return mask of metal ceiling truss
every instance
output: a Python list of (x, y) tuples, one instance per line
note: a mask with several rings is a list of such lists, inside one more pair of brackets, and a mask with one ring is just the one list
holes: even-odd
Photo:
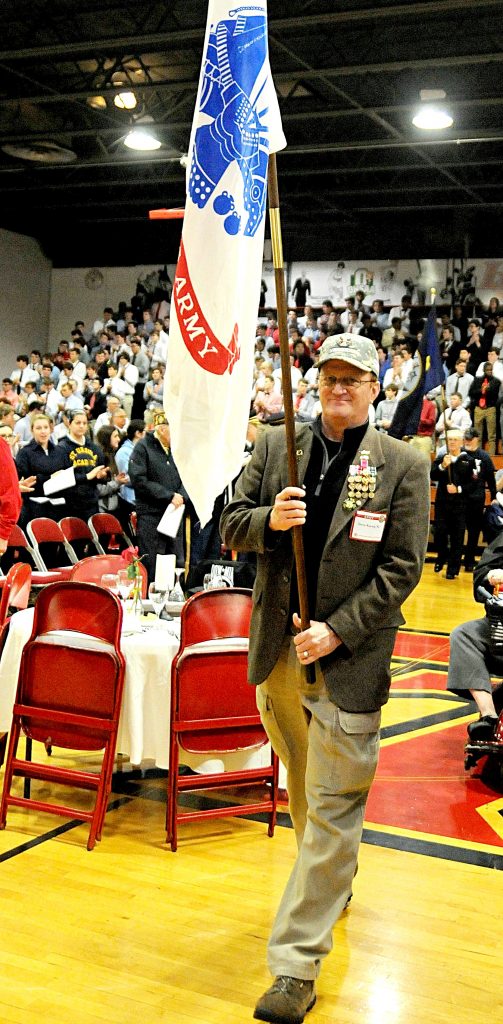
[[(322, 237), (326, 246), (332, 223), (355, 244), (367, 244), (375, 225), (387, 224), (392, 246), (412, 237), (424, 253), (434, 235), (441, 246), (460, 244), (455, 231), (468, 231), (485, 217), (494, 226), (496, 249), (503, 229), (503, 87), (499, 86), (503, 51), (495, 28), (503, 11), (503, 0), (431, 0), (403, 2), (348, 0), (289, 0), (288, 15), (281, 0), (269, 0), (269, 32), (271, 59), (288, 146), (278, 156), (286, 248), (300, 244), (296, 224), (303, 223), (302, 242), (317, 252)], [(0, 56), (0, 146), (37, 147), (46, 141), (74, 151), (76, 158), (71, 164), (29, 162), (0, 152), (0, 177), (5, 200), (0, 226), (33, 230), (64, 259), (75, 259), (67, 241), (78, 228), (81, 258), (88, 231), (90, 253), (96, 225), (114, 224), (119, 235), (132, 222), (142, 254), (148, 253), (149, 240), (177, 237), (172, 227), (148, 224), (148, 207), (184, 203), (185, 171), (179, 162), (188, 145), (199, 72), (208, 0), (138, 1), (76, 0), (3, 0), (11, 12)], [(414, 130), (410, 121), (421, 88), (445, 88), (455, 126), (439, 135)], [(135, 155), (121, 146), (130, 125), (145, 114), (163, 145), (159, 152)], [(118, 109), (112, 101), (125, 88), (134, 92), (139, 105), (131, 112)], [(107, 106), (94, 110), (87, 101), (94, 96), (105, 96)]]

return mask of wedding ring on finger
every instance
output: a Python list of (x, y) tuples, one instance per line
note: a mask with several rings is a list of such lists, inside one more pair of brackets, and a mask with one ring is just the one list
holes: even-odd
[(305, 658), (309, 657), (309, 653), (308, 651), (304, 651), (303, 653), (303, 657)]

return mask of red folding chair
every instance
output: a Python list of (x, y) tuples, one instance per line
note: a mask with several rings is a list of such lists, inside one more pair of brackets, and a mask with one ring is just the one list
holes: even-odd
[[(114, 555), (98, 555), (85, 558), (77, 563), (72, 569), (70, 579), (73, 581), (84, 581), (99, 584), (101, 580), (102, 575), (109, 573), (116, 573), (121, 569), (128, 568), (121, 555)], [(148, 586), (148, 574), (146, 569), (142, 562), (139, 562), (140, 571), (142, 583), (141, 590), (141, 597), (146, 599)]]
[(3, 626), (7, 619), (10, 606), (19, 609), (27, 608), (30, 594), (32, 570), (30, 566), (25, 563), (19, 562), (12, 565), (5, 579), (1, 581), (2, 585), (0, 596), (0, 627)]
[(70, 544), (78, 559), (94, 556), (96, 554), (102, 554), (102, 550), (95, 540), (87, 523), (83, 520), (77, 517), (65, 517), (59, 521), (59, 526), (68, 543)]
[(60, 580), (68, 580), (70, 576), (71, 566), (77, 562), (77, 556), (57, 523), (49, 518), (41, 517), (28, 522), (26, 529), (32, 546), (34, 556), (38, 569), (43, 572), (57, 572)]
[[(12, 565), (6, 577), (0, 581), (2, 588), (0, 594), (0, 659), (9, 628), (9, 609), (13, 607), (19, 610), (27, 607), (30, 595), (32, 570), (30, 566), (25, 563), (19, 562)], [(7, 737), (7, 733), (3, 731), (0, 735), (0, 768), (4, 761)]]
[[(10, 735), (0, 811), (0, 828), (4, 829), (9, 806), (23, 807), (91, 823), (87, 847), (90, 851), (101, 835), (111, 783), (124, 678), (125, 664), (119, 647), (122, 612), (120, 602), (111, 592), (90, 584), (61, 582), (43, 588), (36, 604), (32, 634), (23, 651)], [(99, 773), (23, 759), (16, 755), (21, 731), (28, 737), (53, 746), (85, 751), (105, 750)], [(13, 775), (72, 786), (95, 792), (94, 806), (89, 810), (11, 793)]]
[(29, 542), (22, 529), (17, 525), (12, 528), (12, 530), (8, 540), (8, 544), (6, 552), (2, 562), (10, 565), (20, 563), (29, 564), (32, 569), (32, 578), (31, 582), (33, 587), (43, 586), (51, 582), (57, 582), (60, 576), (57, 572), (43, 572), (39, 571), (33, 547)]
[(101, 553), (106, 554), (118, 553), (128, 547), (132, 545), (131, 539), (125, 532), (119, 520), (114, 515), (107, 513), (97, 513), (89, 518), (88, 524), (95, 542)]
[[(272, 752), (270, 764), (264, 767), (178, 777), (179, 748), (194, 753), (214, 755), (260, 747), (268, 742), (255, 702), (255, 689), (247, 683), (247, 655), (252, 602), (251, 591), (240, 588), (232, 588), (196, 593), (183, 607), (181, 617), (181, 639), (180, 648), (172, 663), (171, 682), (171, 727), (166, 826), (167, 838), (173, 852), (177, 850), (177, 828), (179, 820), (187, 822), (205, 818), (267, 813), (269, 817), (268, 835), (273, 836), (275, 826), (278, 785), (278, 757)], [(193, 810), (178, 813), (178, 794), (182, 791), (197, 791), (247, 785), (267, 787), (267, 797), (252, 803), (234, 803), (203, 810)]]

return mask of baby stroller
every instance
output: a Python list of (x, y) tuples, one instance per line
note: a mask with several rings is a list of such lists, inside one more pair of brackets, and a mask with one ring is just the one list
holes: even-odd
[[(465, 746), (465, 771), (474, 766), (482, 757), (488, 756), (487, 769), (484, 774), (492, 778), (496, 777), (503, 783), (503, 684), (493, 692), (495, 708), (499, 716), (491, 738), (476, 739), (475, 735), (469, 738)], [(488, 669), (495, 675), (503, 676), (503, 593), (498, 593), (497, 587), (493, 596), (484, 587), (478, 587), (477, 592), (477, 599), (484, 603), (490, 628), (490, 646), (487, 658)]]

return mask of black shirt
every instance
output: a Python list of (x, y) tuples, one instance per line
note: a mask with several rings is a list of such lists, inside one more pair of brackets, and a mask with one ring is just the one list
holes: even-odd
[[(321, 558), (335, 510), (348, 472), (368, 427), (368, 421), (357, 427), (345, 429), (342, 442), (331, 441), (323, 435), (320, 416), (311, 426), (314, 435), (311, 453), (304, 481), (306, 492), (306, 522), (303, 528), (303, 534), (307, 587), (310, 617), (314, 618), (315, 614), (318, 577)], [(299, 612), (299, 604), (296, 575), (294, 571), (292, 578), (290, 605), (290, 623), (292, 612)]]

